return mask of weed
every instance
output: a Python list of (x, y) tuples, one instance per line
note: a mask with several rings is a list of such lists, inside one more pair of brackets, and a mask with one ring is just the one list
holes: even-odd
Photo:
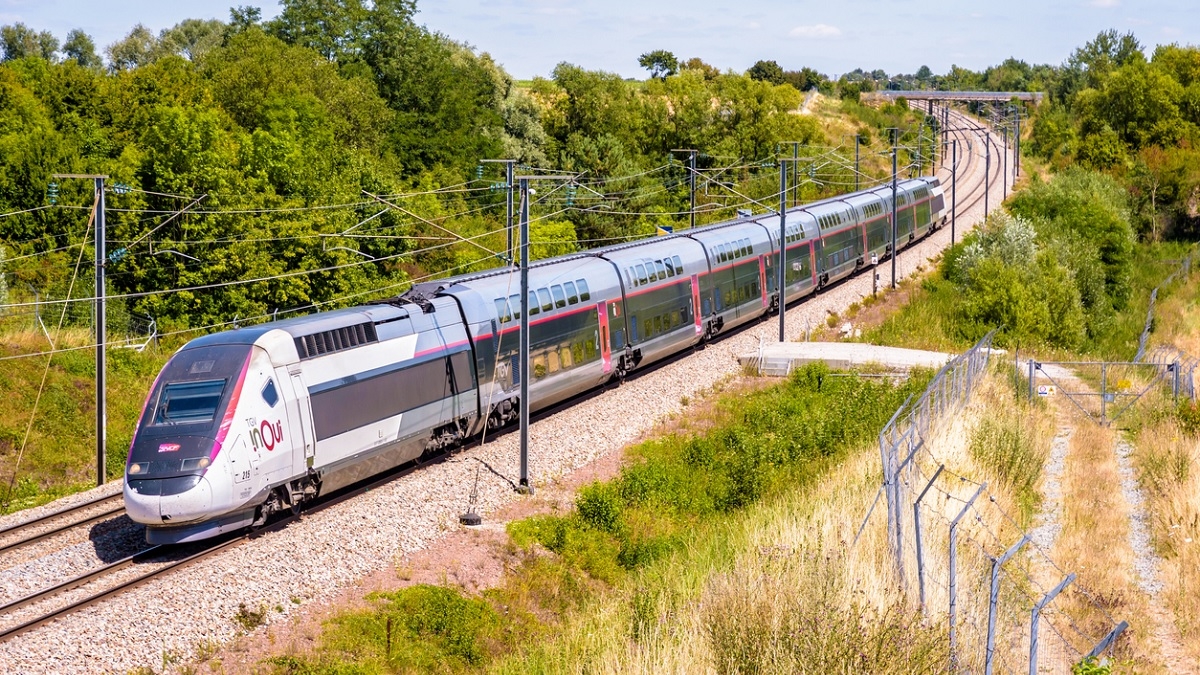
[(250, 632), (266, 623), (267, 614), (267, 610), (265, 606), (261, 606), (256, 609), (250, 609), (243, 603), (239, 603), (238, 609), (233, 618), (245, 631)]

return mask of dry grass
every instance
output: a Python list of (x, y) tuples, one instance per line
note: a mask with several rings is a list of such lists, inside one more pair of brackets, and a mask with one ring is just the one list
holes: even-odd
[[(880, 485), (878, 447), (865, 447), (822, 474), (818, 481), (756, 506), (719, 526), (726, 531), (711, 546), (692, 550), (654, 567), (632, 599), (615, 596), (604, 600), (563, 630), (558, 650), (520, 665), (548, 672), (657, 673), (941, 672), (948, 664), (948, 523), (976, 487), (954, 475), (990, 480), (995, 487), (977, 503), (980, 519), (966, 518), (961, 527), (958, 563), (960, 664), (967, 670), (982, 671), (991, 560), (1020, 537), (1020, 531), (998, 512), (1019, 512), (1021, 498), (1004, 487), (1003, 476), (981, 464), (971, 444), (983, 418), (1033, 428), (1026, 441), (1047, 448), (1054, 425), (1045, 408), (1013, 406), (1012, 386), (998, 367), (980, 384), (967, 411), (940, 426), (930, 446), (948, 469), (924, 503), (928, 612), (923, 618), (916, 602), (900, 593), (888, 547), (883, 502), (876, 508), (856, 545), (851, 545)], [(997, 668), (1013, 670), (1024, 665), (1028, 654), (1029, 564), (1021, 555), (1006, 568), (999, 617)], [(906, 560), (909, 582), (915, 590), (915, 559), (910, 551)], [(912, 541), (911, 516), (905, 538)], [(936, 467), (925, 466), (927, 477)]]
[(1137, 452), (1135, 456), (1141, 484), (1148, 498), (1153, 539), (1157, 550), (1163, 559), (1160, 577), (1163, 583), (1162, 595), (1174, 617), (1187, 658), (1194, 663), (1200, 663), (1200, 473), (1196, 469), (1200, 454), (1200, 438), (1184, 432), (1175, 417), (1167, 415), (1152, 415), (1153, 420), (1138, 430), (1135, 443)]
[[(1133, 573), (1134, 554), (1129, 541), (1130, 507), (1122, 497), (1116, 456), (1113, 447), (1116, 431), (1077, 417), (1062, 481), (1063, 507), (1062, 530), (1053, 552), (1062, 569), (1076, 572), (1077, 579), (1057, 603), (1074, 617), (1084, 633), (1097, 640), (1111, 629), (1114, 620), (1128, 619), (1133, 627), (1122, 635), (1115, 653), (1119, 660), (1128, 662), (1137, 669), (1159, 669), (1146, 635), (1154, 628), (1145, 620), (1149, 610), (1147, 598), (1137, 588)], [(1065, 413), (1066, 402), (1057, 401)]]

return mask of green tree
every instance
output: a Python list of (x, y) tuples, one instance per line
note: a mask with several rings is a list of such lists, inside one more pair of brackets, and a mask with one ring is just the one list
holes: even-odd
[(191, 61), (195, 61), (208, 51), (221, 45), (228, 27), (223, 22), (216, 20), (187, 19), (171, 28), (163, 30), (159, 37), (159, 47), (163, 52), (179, 55)]
[(19, 22), (15, 24), (0, 27), (0, 46), (3, 52), (3, 60), (7, 61), (29, 57), (40, 58), (50, 61), (55, 59), (59, 46), (57, 39), (48, 31), (36, 31)]
[(678, 61), (674, 54), (669, 51), (661, 49), (642, 54), (638, 59), (639, 65), (649, 71), (651, 78), (664, 79), (678, 72)]
[(104, 64), (97, 53), (94, 41), (87, 33), (79, 29), (74, 29), (68, 33), (62, 49), (65, 58), (73, 60), (85, 68), (99, 68)]
[(130, 70), (151, 63), (158, 54), (159, 45), (158, 40), (147, 27), (139, 23), (131, 31), (126, 37), (109, 46), (106, 50), (109, 60), (110, 68), (116, 71)]
[(783, 70), (775, 60), (759, 60), (745, 73), (752, 79), (765, 82), (776, 85), (783, 84), (785, 80)]

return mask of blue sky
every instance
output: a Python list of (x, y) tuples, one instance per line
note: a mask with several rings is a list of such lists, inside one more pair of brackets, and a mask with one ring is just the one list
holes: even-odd
[[(697, 56), (721, 69), (744, 70), (760, 59), (774, 59), (787, 70), (809, 66), (831, 76), (859, 68), (909, 73), (926, 64), (936, 73), (945, 73), (953, 63), (976, 71), (1014, 56), (1028, 62), (1058, 64), (1102, 30), (1133, 31), (1150, 53), (1156, 43), (1200, 44), (1200, 10), (1193, 0), (1011, 0), (989, 3), (940, 0), (790, 0), (713, 1), (709, 0), (491, 0), (483, 3), (458, 0), (418, 0), (418, 22), (489, 53), (518, 79), (548, 74), (561, 61), (641, 78), (647, 74), (636, 63), (640, 53), (666, 48), (682, 59)], [(71, 28), (84, 28), (101, 48), (124, 36), (138, 21), (157, 31), (188, 18), (227, 18), (232, 4), (259, 5), (268, 19), (280, 12), (278, 3), (234, 0), (84, 2), (77, 0), (0, 0), (0, 24), (20, 22), (63, 38)]]

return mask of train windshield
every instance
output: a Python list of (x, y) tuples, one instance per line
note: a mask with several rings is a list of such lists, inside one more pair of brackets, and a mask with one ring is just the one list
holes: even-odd
[(225, 379), (213, 380), (167, 383), (163, 389), (155, 411), (153, 425), (188, 424), (212, 422), (216, 415), (226, 383)]

